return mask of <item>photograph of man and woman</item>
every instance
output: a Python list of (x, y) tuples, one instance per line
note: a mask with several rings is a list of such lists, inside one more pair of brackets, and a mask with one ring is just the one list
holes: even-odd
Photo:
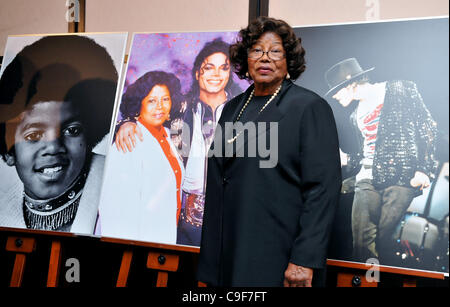
[(225, 103), (248, 87), (248, 82), (239, 80), (231, 69), (229, 58), (229, 46), (235, 39), (237, 32), (204, 32), (200, 33), (135, 34), (132, 45), (118, 113), (115, 122), (114, 137), (110, 147), (105, 169), (104, 183), (100, 202), (97, 232), (103, 236), (150, 242), (196, 246), (200, 245), (207, 167), (207, 153), (213, 139), (215, 128)]
[(98, 207), (105, 157), (103, 147), (107, 144), (115, 100), (118, 81), (124, 57), (127, 37), (126, 33), (110, 34), (35, 36), (9, 36), (5, 53), (0, 83), (0, 227), (93, 234), (98, 214)]

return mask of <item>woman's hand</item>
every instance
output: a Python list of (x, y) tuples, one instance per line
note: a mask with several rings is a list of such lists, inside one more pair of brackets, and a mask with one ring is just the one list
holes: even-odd
[(289, 263), (284, 275), (285, 275), (284, 282), (284, 287), (312, 287), (313, 269), (308, 268), (296, 265), (292, 263)]
[(430, 186), (430, 181), (429, 177), (425, 174), (419, 171), (416, 171), (414, 176), (410, 181), (411, 186), (416, 188), (420, 186), (420, 190), (424, 190), (422, 189), (427, 188)]
[(141, 130), (136, 123), (131, 122), (123, 123), (117, 132), (115, 142), (118, 151), (123, 151), (125, 154), (127, 151), (132, 152), (132, 151), (136, 145), (136, 140), (135, 135), (137, 135), (140, 141), (143, 142), (143, 135)]

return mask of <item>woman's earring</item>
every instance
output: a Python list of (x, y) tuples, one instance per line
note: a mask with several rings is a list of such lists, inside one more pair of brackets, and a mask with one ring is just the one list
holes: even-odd
[(286, 78), (288, 81), (290, 79), (290, 75), (291, 74), (287, 73)]
[(248, 79), (249, 77), (249, 73), (247, 72), (246, 71), (245, 75)]

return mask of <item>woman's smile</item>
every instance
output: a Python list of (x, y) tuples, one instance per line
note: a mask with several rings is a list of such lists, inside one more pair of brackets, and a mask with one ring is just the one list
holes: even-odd
[(159, 113), (155, 113), (153, 116), (154, 118), (159, 119), (164, 118), (162, 117), (166, 116), (166, 113), (162, 112), (157, 112)]

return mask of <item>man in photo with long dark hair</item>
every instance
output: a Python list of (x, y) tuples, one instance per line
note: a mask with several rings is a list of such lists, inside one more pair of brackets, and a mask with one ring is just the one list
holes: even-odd
[(411, 81), (400, 80), (379, 82), (371, 82), (367, 74), (375, 68), (363, 70), (355, 58), (350, 58), (333, 65), (324, 75), (330, 89), (325, 95), (338, 101), (344, 108), (355, 106), (350, 118), (348, 133), (353, 133), (352, 138), (356, 144), (353, 149), (344, 149), (345, 153), (341, 151), (341, 162), (345, 172), (355, 177), (354, 196), (352, 210), (353, 260), (364, 262), (371, 258), (380, 258), (384, 265), (392, 252), (392, 236), (413, 199), (422, 193), (423, 189), (429, 187), (435, 176), (437, 165), (435, 157), (437, 130), (437, 125), (424, 103), (415, 83)]

